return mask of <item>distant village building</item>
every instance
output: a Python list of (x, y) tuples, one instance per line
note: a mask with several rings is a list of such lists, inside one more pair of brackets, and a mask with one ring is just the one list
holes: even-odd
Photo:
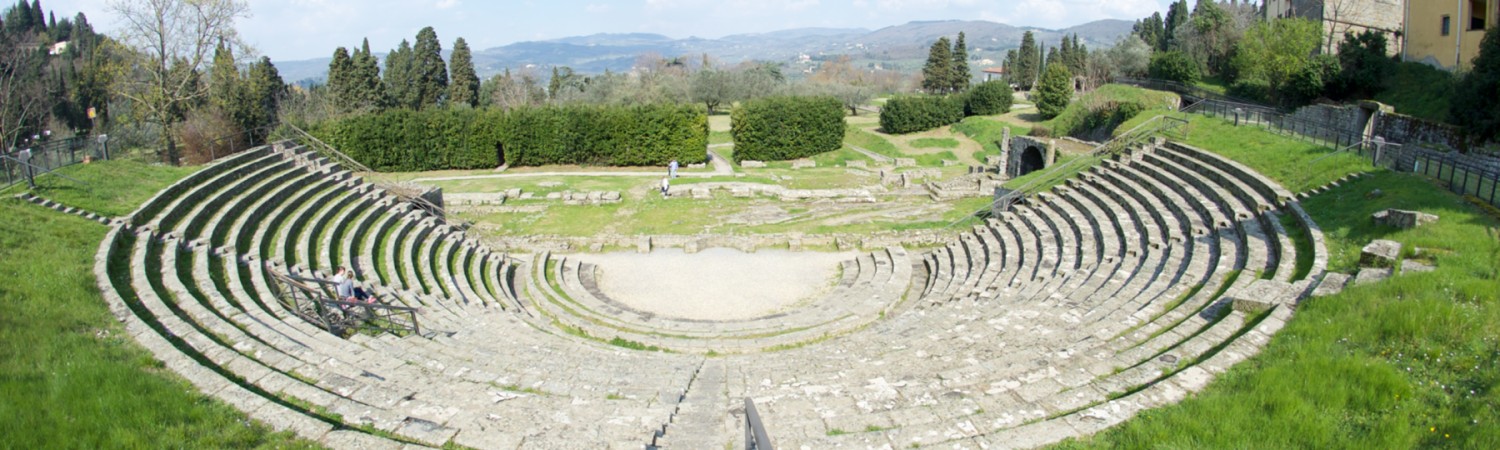
[(1335, 54), (1346, 33), (1360, 33), (1366, 31), (1374, 31), (1385, 35), (1389, 44), (1387, 50), (1391, 56), (1398, 56), (1402, 50), (1403, 23), (1406, 12), (1407, 0), (1265, 0), (1263, 11), (1266, 20), (1277, 18), (1305, 18), (1321, 22), (1324, 27), (1324, 36), (1321, 48), (1325, 54)]
[(997, 78), (1003, 79), (1005, 74), (1004, 67), (990, 67), (988, 68), (982, 69), (982, 74), (983, 72), (986, 81), (991, 81)]
[(1263, 12), (1266, 19), (1296, 17), (1318, 20), (1324, 24), (1325, 32), (1322, 52), (1335, 55), (1345, 33), (1374, 31), (1387, 35), (1389, 53), (1406, 61), (1419, 62), (1450, 70), (1467, 69), (1478, 52), (1478, 48), (1485, 31), (1500, 22), (1500, 0), (1265, 0)]
[(1437, 0), (1431, 1), (1414, 2), (1408, 10), (1408, 23), (1407, 48), (1403, 60), (1421, 62), (1451, 70), (1471, 67), (1472, 61), (1479, 53), (1479, 45), (1486, 30), (1496, 26), (1500, 0)]
[(62, 41), (54, 44), (48, 49), (48, 54), (54, 56), (61, 55), (66, 52), (69, 45), (69, 41)]

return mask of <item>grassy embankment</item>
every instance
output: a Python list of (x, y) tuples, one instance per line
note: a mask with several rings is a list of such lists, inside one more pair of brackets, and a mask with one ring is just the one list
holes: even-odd
[[(1353, 272), (1361, 247), (1373, 239), (1393, 239), (1406, 245), (1402, 256), (1436, 265), (1435, 272), (1399, 275), (1381, 283), (1352, 287), (1337, 295), (1304, 300), (1293, 319), (1259, 355), (1219, 376), (1206, 390), (1179, 404), (1146, 412), (1120, 426), (1092, 437), (1064, 443), (1060, 448), (1500, 448), (1500, 337), (1500, 219), (1420, 176), (1382, 171), (1305, 200), (1302, 204), (1326, 234), (1331, 270)], [(1201, 145), (1252, 166), (1288, 186), (1310, 186), (1343, 172), (1368, 170), (1360, 161), (1308, 165), (1313, 151), (1282, 154), (1244, 136), (1230, 135), (1205, 138)], [(1412, 209), (1441, 215), (1439, 223), (1405, 231), (1372, 223), (1370, 214), (1388, 208)], [(1195, 121), (1194, 136), (1213, 135)], [(1376, 188), (1385, 195), (1366, 198)]]
[[(8, 198), (21, 190), (18, 186), (4, 191), (0, 203), (0, 272), (7, 280), (0, 284), (0, 434), (10, 448), (301, 448), (315, 445), (246, 420), (245, 415), (214, 399), (201, 394), (135, 344), (114, 319), (97, 290), (92, 271), (95, 252), (107, 229), (99, 224)], [(39, 177), (40, 195), (101, 214), (114, 216), (128, 213), (159, 189), (196, 169), (153, 166), (129, 161), (113, 161), (63, 168), (62, 173), (90, 183), (86, 189), (56, 177)]]

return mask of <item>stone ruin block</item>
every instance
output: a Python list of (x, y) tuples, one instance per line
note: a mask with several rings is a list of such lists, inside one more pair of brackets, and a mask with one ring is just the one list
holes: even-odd
[(1258, 279), (1249, 285), (1226, 294), (1225, 298), (1231, 303), (1234, 310), (1250, 313), (1266, 311), (1277, 305), (1291, 305), (1295, 304), (1298, 294), (1289, 283), (1279, 281)]
[(913, 158), (895, 158), (895, 166), (899, 168), (900, 167), (917, 167), (917, 161)]
[(692, 163), (694, 164), (689, 164), (686, 166), (690, 169), (704, 169), (707, 167), (707, 163)]
[(1361, 252), (1360, 263), (1360, 267), (1376, 267), (1389, 268), (1394, 267), (1399, 256), (1402, 245), (1398, 242), (1387, 240), (1375, 240), (1363, 248)]
[(711, 199), (712, 195), (710, 189), (706, 188), (693, 188), (689, 190), (693, 199)]
[(791, 162), (791, 168), (793, 169), (812, 168), (816, 167), (816, 162), (810, 159), (799, 159)]
[(766, 168), (766, 163), (761, 161), (749, 160), (745, 160), (740, 163), (740, 166), (744, 168)]
[(1384, 280), (1392, 275), (1393, 269), (1389, 268), (1374, 268), (1368, 267), (1359, 270), (1351, 284), (1357, 285), (1361, 285), (1373, 283)]
[(1417, 260), (1408, 259), (1401, 262), (1401, 273), (1404, 274), (1430, 272), (1435, 270), (1434, 266), (1425, 263)]
[(1336, 294), (1342, 291), (1351, 280), (1351, 276), (1337, 272), (1327, 272), (1312, 293), (1313, 296), (1324, 296)]
[(1410, 229), (1436, 222), (1439, 220), (1439, 216), (1421, 212), (1396, 209), (1387, 209), (1373, 214), (1372, 219), (1374, 222), (1402, 229)]
[(863, 160), (850, 160), (845, 163), (846, 167), (853, 168), (867, 168), (867, 162)]

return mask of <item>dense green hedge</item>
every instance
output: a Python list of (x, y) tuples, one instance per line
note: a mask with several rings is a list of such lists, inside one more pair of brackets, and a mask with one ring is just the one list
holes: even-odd
[(524, 108), (511, 111), (458, 109), (397, 110), (354, 116), (321, 126), (315, 133), (338, 149), (373, 169), (381, 171), (413, 171), (491, 168), (500, 165), (500, 148), (504, 149), (505, 163), (514, 166), (533, 166), (549, 164), (578, 164), (628, 166), (643, 165), (664, 165), (675, 158), (682, 164), (706, 161), (707, 116), (694, 105), (644, 105), (625, 107), (579, 106)]
[(945, 96), (927, 95), (890, 98), (882, 108), (879, 119), (880, 126), (885, 133), (900, 134), (923, 131), (957, 123), (965, 117), (967, 95), (957, 94)]
[(1013, 105), (1014, 93), (1006, 81), (997, 80), (980, 83), (969, 91), (966, 100), (966, 115), (992, 115), (1008, 113)]
[(839, 149), (842, 145), (846, 128), (842, 104), (838, 99), (828, 96), (812, 97), (770, 97), (747, 101), (733, 110), (731, 118), (731, 130), (735, 146), (733, 155), (736, 161), (752, 160), (771, 161), (795, 159)]

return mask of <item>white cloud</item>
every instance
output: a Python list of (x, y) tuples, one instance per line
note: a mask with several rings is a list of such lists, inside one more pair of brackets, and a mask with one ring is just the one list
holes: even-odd
[(610, 12), (613, 8), (607, 4), (594, 3), (586, 5), (584, 9), (586, 13), (595, 14), (601, 14)]
[(448, 9), (453, 7), (459, 5), (460, 1), (458, 0), (438, 0), (434, 6), (439, 9)]

